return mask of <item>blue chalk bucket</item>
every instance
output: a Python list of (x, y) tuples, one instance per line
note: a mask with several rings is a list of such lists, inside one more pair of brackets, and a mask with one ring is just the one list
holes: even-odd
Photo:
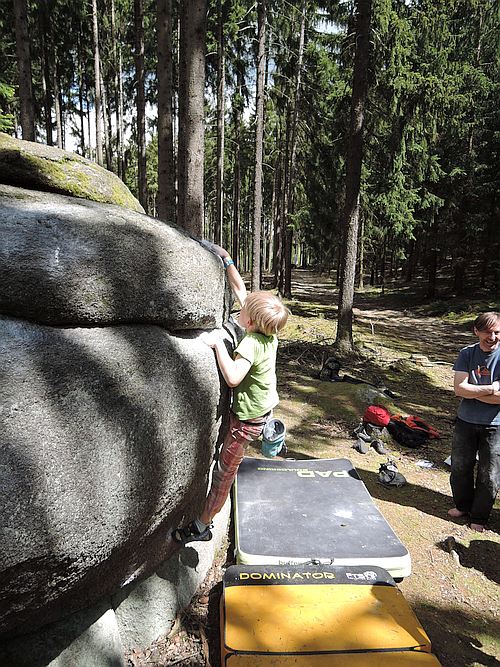
[(286, 430), (285, 424), (279, 419), (274, 418), (267, 421), (264, 427), (262, 434), (261, 453), (268, 458), (273, 458), (279, 454), (284, 446), (285, 442)]

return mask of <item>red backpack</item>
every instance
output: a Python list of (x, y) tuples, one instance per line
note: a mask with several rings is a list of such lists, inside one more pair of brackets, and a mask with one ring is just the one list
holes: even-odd
[(401, 415), (392, 415), (390, 419), (394, 422), (402, 423), (412, 429), (415, 433), (419, 433), (423, 438), (430, 439), (439, 439), (441, 436), (438, 430), (428, 424), (421, 418), (415, 415), (409, 415), (405, 417)]
[(371, 405), (367, 407), (363, 416), (363, 421), (371, 424), (376, 426), (383, 427), (387, 426), (391, 418), (389, 411), (383, 406), (379, 405)]

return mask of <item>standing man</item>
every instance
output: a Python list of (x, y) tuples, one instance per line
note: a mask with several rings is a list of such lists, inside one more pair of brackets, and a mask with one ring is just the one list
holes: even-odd
[[(474, 323), (474, 333), (480, 341), (462, 349), (454, 365), (454, 393), (462, 398), (454, 431), (452, 446), (451, 486), (455, 507), (448, 511), (449, 516), (456, 518), (468, 515), (471, 529), (482, 532), (487, 524), (500, 484), (500, 312), (487, 312), (478, 316)], [(477, 454), (479, 458), (477, 474), (474, 474)]]

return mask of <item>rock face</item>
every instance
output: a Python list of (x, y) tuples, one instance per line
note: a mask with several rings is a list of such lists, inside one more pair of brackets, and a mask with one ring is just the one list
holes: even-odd
[(16, 139), (4, 133), (0, 133), (0, 182), (32, 189), (69, 195), (99, 202), (116, 204), (134, 211), (144, 213), (142, 206), (117, 176), (96, 164), (74, 153), (42, 144)]
[(221, 327), (224, 315), (225, 289), (225, 281), (220, 261), (179, 228), (165, 224), (147, 216), (113, 206), (53, 194), (29, 191), (0, 184), (0, 227), (2, 238), (0, 249), (0, 312), (52, 325), (91, 325), (104, 326), (123, 323), (158, 324), (172, 331)]
[(205, 494), (208, 468), (229, 396), (220, 380), (213, 351), (199, 340), (200, 329), (220, 327), (228, 311), (228, 295), (221, 262), (180, 230), (149, 218), (114, 207), (0, 185), (0, 529), (0, 636), (6, 637), (31, 631), (112, 594), (130, 581), (151, 572), (175, 549), (168, 537), (174, 524), (197, 513)]

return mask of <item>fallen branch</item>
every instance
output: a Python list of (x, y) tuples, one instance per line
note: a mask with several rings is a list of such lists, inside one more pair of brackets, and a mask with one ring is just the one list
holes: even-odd
[(172, 662), (166, 663), (169, 666), (175, 665), (192, 658), (197, 656), (199, 652), (195, 652), (191, 654), (186, 656), (186, 655), (179, 658)]

